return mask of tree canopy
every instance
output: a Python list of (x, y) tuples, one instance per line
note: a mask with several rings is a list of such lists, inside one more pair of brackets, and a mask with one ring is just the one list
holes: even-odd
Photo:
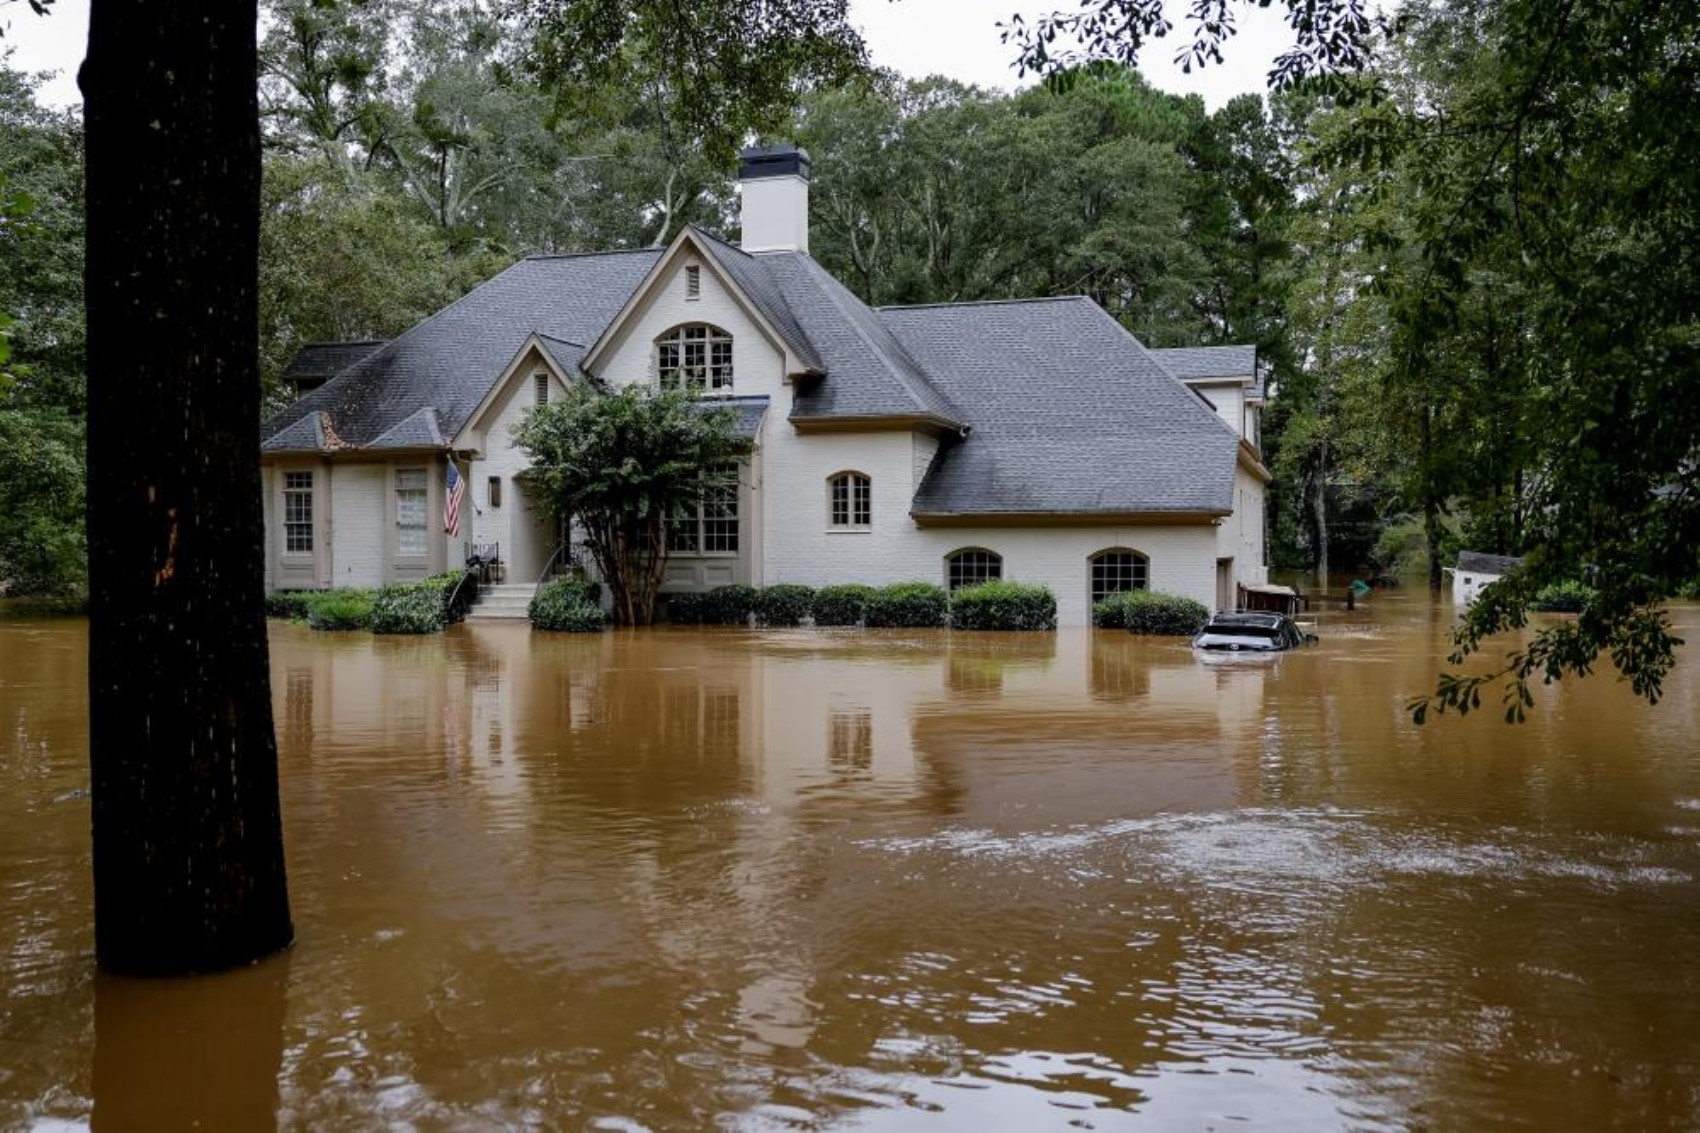
[(692, 515), (708, 495), (738, 491), (738, 461), (749, 454), (750, 446), (733, 432), (733, 415), (685, 390), (653, 391), (634, 385), (609, 393), (581, 384), (565, 395), (529, 411), (514, 436), (533, 461), (527, 475), (549, 512), (578, 528), (613, 599), (615, 621), (624, 625), (649, 625), (667, 561), (669, 525)]

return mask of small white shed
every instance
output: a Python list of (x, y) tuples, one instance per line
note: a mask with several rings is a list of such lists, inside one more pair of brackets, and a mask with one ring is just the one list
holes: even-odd
[(1453, 595), (1455, 604), (1461, 608), (1472, 603), (1484, 587), (1494, 582), (1520, 564), (1521, 558), (1464, 551), (1459, 554), (1456, 566), (1453, 570)]

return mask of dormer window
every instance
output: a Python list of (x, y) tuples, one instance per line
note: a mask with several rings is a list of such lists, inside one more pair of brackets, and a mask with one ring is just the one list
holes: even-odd
[(707, 324), (695, 323), (678, 326), (656, 340), (658, 383), (661, 389), (689, 389), (707, 392), (730, 392), (733, 387), (732, 337), (720, 328)]
[(690, 265), (685, 268), (685, 299), (690, 300), (696, 300), (700, 298), (701, 273), (700, 265)]

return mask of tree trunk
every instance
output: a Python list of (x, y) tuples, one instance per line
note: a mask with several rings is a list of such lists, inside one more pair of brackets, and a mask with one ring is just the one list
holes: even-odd
[(1422, 410), (1421, 439), (1424, 484), (1423, 489), (1424, 531), (1428, 570), (1428, 585), (1431, 592), (1439, 593), (1442, 588), (1443, 574), (1440, 551), (1440, 508), (1434, 484), (1433, 465), (1432, 409), (1426, 407)]
[(286, 946), (292, 937), (286, 889), (264, 613), (260, 483), (257, 276), (260, 163), (254, 0), (93, 0), (88, 55), (79, 79), (86, 99), (87, 217), (89, 652), (90, 739), (97, 959), (108, 970), (142, 974), (188, 973), (241, 965)]
[(1326, 590), (1328, 585), (1330, 562), (1330, 541), (1327, 512), (1328, 455), (1326, 441), (1318, 453), (1318, 467), (1315, 479), (1315, 497), (1313, 503), (1314, 523), (1316, 534), (1317, 573), (1319, 590)]

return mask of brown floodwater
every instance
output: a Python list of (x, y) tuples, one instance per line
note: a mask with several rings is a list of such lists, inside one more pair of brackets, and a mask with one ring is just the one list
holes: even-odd
[[(660, 630), (582, 638), (485, 623), (422, 639), (332, 635), (272, 624), (273, 685), (297, 944), (246, 971), (183, 982), (97, 977), (92, 964), (83, 622), (0, 620), (0, 1128), (51, 1129), (964, 1129), (1697, 1128), (1700, 1113), (1700, 654), (1691, 648), (1652, 709), (1605, 674), (1547, 692), (1526, 726), (1506, 727), (1493, 714), (1412, 727), (1401, 706), (1433, 680), (1452, 612), (1417, 595), (1378, 595), (1357, 612), (1323, 618), (1320, 646), (1264, 664), (1203, 665), (1182, 645), (1090, 630), (1037, 636)], [(1700, 606), (1676, 609), (1681, 634), (1700, 643)]]

